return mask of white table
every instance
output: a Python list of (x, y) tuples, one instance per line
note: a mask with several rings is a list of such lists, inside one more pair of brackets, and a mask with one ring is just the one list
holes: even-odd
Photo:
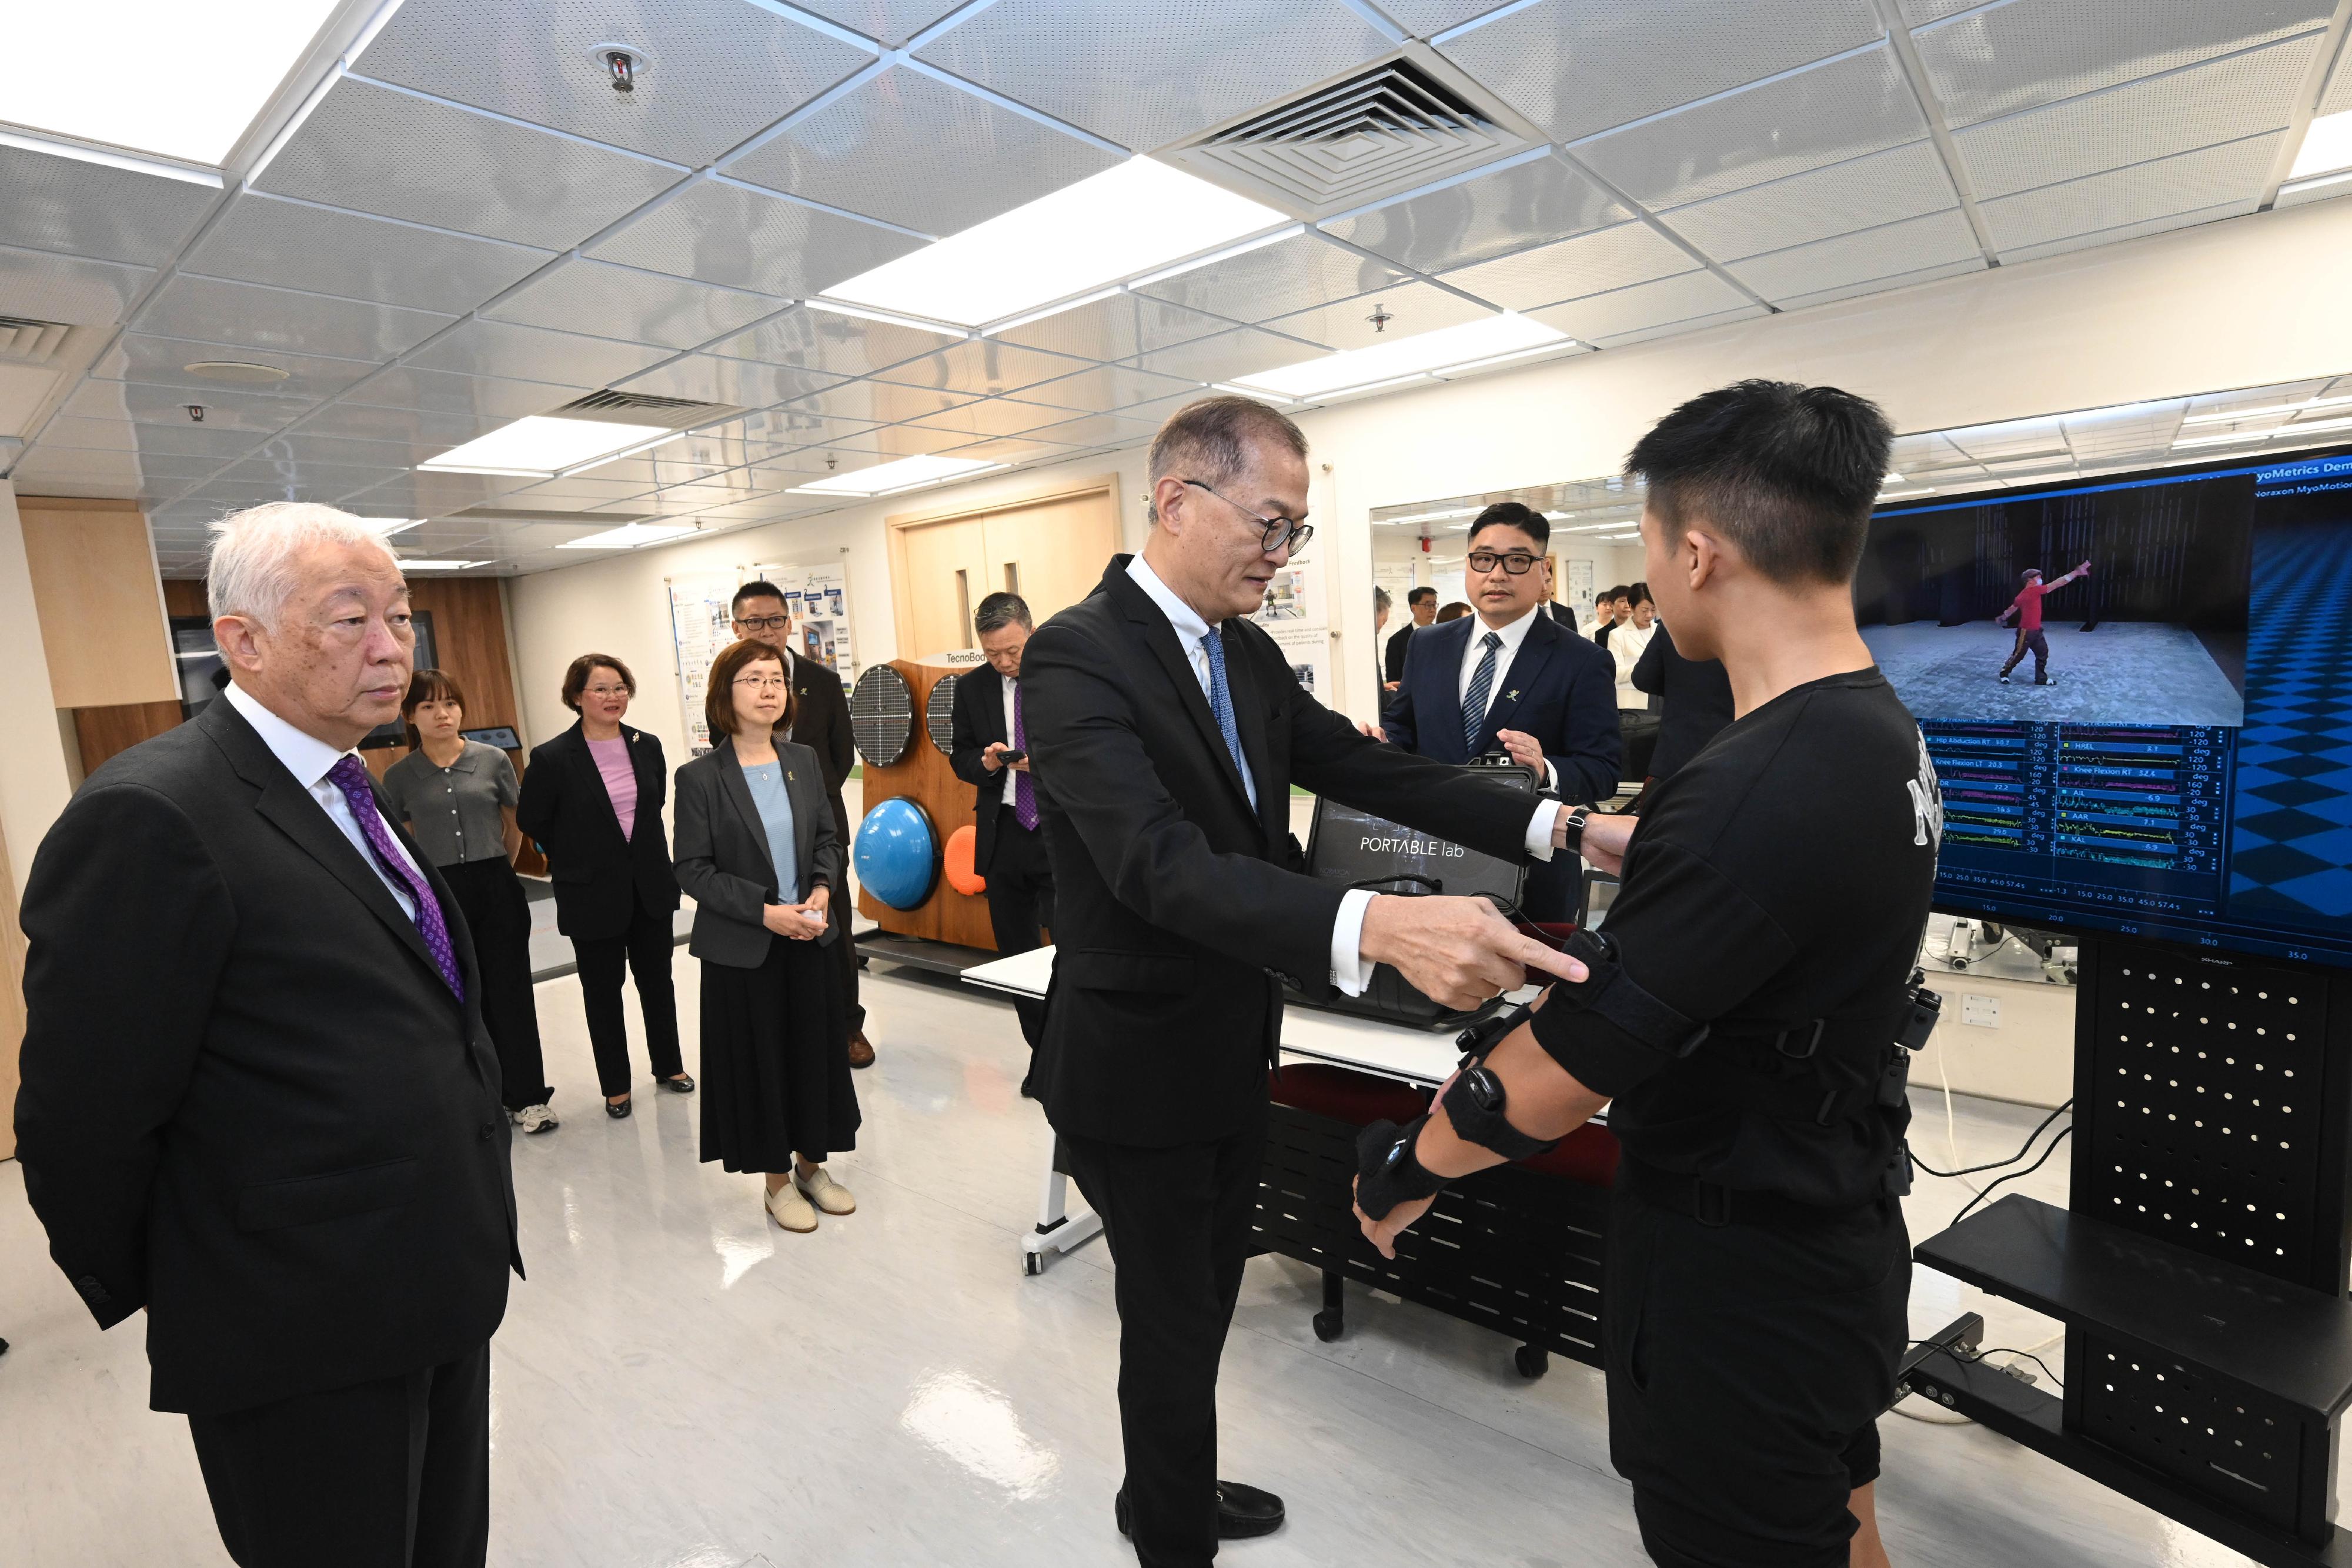
[[(1424, 1030), (1293, 1005), (1285, 1009), (1280, 1042), (1285, 1057), (1338, 1064), (1433, 1089), (1452, 1073), (1459, 1059), (1454, 1044), (1459, 1030)], [(1035, 1228), (1023, 1239), (1024, 1272), (1039, 1273), (1047, 1255), (1073, 1250), (1101, 1232), (1100, 1218), (1081, 1205), (1076, 1213), (1069, 1211), (1067, 1177), (1055, 1169), (1049, 1155)], [(1054, 949), (1051, 946), (967, 968), (961, 977), (975, 986), (1028, 1000), (1044, 997), (1053, 971)]]

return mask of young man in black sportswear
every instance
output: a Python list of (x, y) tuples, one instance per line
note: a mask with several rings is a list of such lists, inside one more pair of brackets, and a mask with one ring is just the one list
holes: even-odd
[(1940, 792), (1920, 734), (1857, 633), (1849, 585), (1888, 457), (1890, 426), (1874, 404), (1833, 389), (1748, 381), (1685, 402), (1642, 440), (1627, 465), (1649, 483), (1643, 529), (1650, 588), (1685, 654), (1724, 664), (1736, 718), (1647, 796), (1641, 817), (1592, 815), (1580, 825), (1582, 854), (1623, 880), (1602, 932), (1572, 939), (1590, 977), (1551, 986), (1529, 1016), (1452, 1080), (1428, 1118), (1367, 1131), (1356, 1194), (1366, 1233), (1385, 1253), (1444, 1181), (1542, 1150), (1607, 1105), (1624, 1155), (1614, 1189), (1601, 1317), (1613, 1464), (1630, 1479), (1645, 1548), (1665, 1568), (1885, 1568), (1873, 1507), (1877, 1415), (1891, 1403), (1907, 1323), (1908, 1245), (1898, 1199), (1909, 1183), (1899, 1039), (1923, 1038), (1912, 980), (1941, 830)]

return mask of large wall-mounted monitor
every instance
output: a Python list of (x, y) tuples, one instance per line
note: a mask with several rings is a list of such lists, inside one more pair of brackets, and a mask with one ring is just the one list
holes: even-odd
[[(1862, 635), (1921, 725), (1943, 786), (1945, 822), (1936, 893), (1938, 908), (2030, 925), (2117, 932), (2352, 967), (2352, 448), (2269, 462), (2179, 468), (1889, 506), (1876, 513), (1855, 587)], [(2043, 592), (2021, 598), (2028, 570), (2039, 570)], [(2021, 626), (2040, 609), (2039, 637)]]

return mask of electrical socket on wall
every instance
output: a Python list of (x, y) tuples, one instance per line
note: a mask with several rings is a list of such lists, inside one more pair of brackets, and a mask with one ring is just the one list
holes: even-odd
[(2000, 999), (1996, 997), (1979, 994), (1963, 994), (1962, 1021), (1968, 1025), (1988, 1028), (2000, 1028)]

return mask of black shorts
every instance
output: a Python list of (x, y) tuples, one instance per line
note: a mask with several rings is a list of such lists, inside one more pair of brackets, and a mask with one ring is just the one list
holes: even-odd
[(1908, 1239), (1898, 1205), (1889, 1203), (1805, 1227), (1709, 1226), (1644, 1202), (1621, 1176), (1612, 1207), (1602, 1313), (1612, 1464), (1633, 1486), (1637, 1521), (1649, 1556), (1663, 1568), (1846, 1568), (1854, 1524), (1847, 1494), (1876, 1478), (1880, 1458), (1875, 1419), (1894, 1401), (1895, 1369), (1907, 1336)]

